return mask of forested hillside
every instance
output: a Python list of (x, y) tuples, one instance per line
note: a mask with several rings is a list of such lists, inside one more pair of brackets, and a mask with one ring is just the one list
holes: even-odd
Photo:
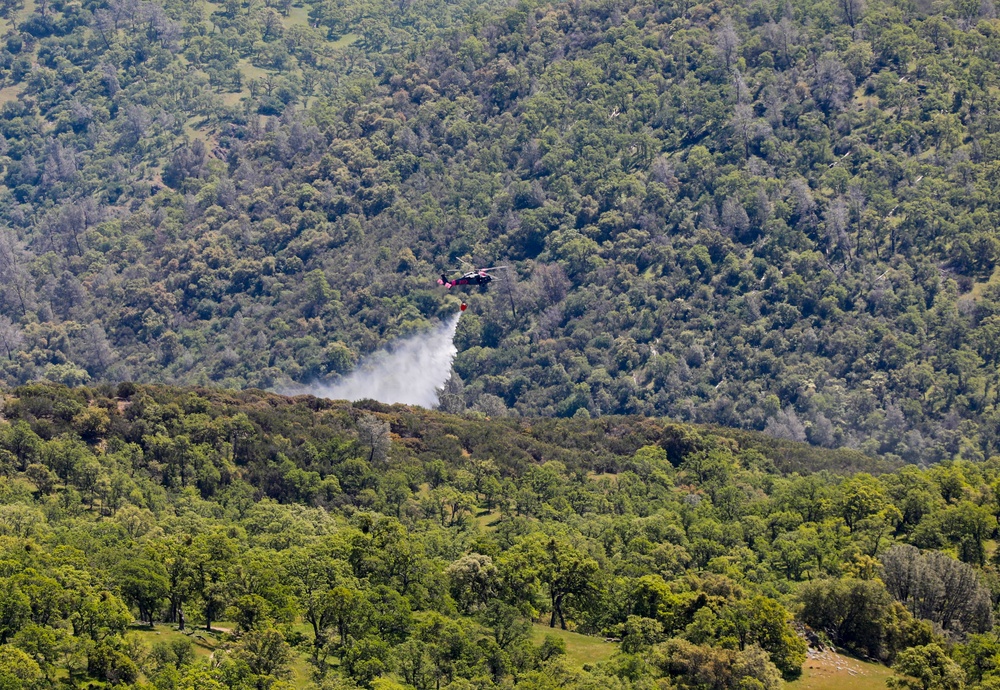
[[(4, 393), (0, 428), (0, 686), (7, 690), (122, 686), (161, 690), (403, 690), (595, 689), (774, 690), (801, 674), (809, 640), (893, 666), (895, 688), (995, 688), (1000, 680), (1000, 643), (992, 629), (1000, 595), (996, 548), (1000, 462), (946, 461), (929, 469), (880, 467), (877, 475), (851, 470), (852, 453), (639, 418), (492, 420), (368, 403), (348, 404), (272, 395), (123, 385), (72, 389), (34, 384)], [(583, 655), (566, 644), (590, 640)]]
[(477, 4), (439, 0), (265, 2), (8, 0), (0, 54), (0, 154), (3, 167), (0, 240), (0, 368), (10, 384), (42, 377), (66, 383), (127, 379), (264, 387), (337, 376), (374, 348), (456, 308), (434, 283), (438, 273), (464, 257), (476, 263), (512, 262), (511, 283), (473, 300), (460, 328), (450, 409), (463, 410), (484, 396), (527, 415), (641, 413), (769, 431), (772, 435), (919, 461), (986, 458), (998, 450), (997, 390), (1000, 334), (996, 178), (1000, 27), (991, 2), (766, 1), (744, 3), (625, 0)]

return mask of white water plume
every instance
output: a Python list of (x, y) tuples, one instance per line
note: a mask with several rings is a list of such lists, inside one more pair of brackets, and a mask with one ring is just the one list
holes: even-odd
[(319, 383), (305, 387), (302, 392), (329, 399), (354, 401), (364, 399), (372, 399), (385, 403), (403, 403), (431, 408), (437, 405), (439, 392), (451, 374), (451, 364), (458, 351), (453, 342), (460, 315), (460, 312), (431, 330), (415, 334), (395, 343), (365, 358), (355, 370), (337, 382), (329, 384)]

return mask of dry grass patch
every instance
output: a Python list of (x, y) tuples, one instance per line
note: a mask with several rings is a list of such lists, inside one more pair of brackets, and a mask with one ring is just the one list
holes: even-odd
[(861, 661), (838, 653), (832, 650), (817, 652), (810, 650), (807, 660), (803, 667), (803, 674), (800, 679), (786, 685), (788, 690), (883, 690), (887, 687), (886, 681), (893, 673), (888, 667), (878, 664)]

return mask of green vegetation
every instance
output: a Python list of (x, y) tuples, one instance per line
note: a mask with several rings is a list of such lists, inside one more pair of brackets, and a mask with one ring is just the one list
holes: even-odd
[(998, 452), (998, 305), (996, 216), (998, 24), (991, 1), (811, 0), (695, 3), (636, 0), (519, 3), (428, 0), (290, 0), (202, 2), (183, 0), (49, 0), (24, 6), (13, 0), (0, 5), (7, 27), (0, 48), (0, 377), (12, 385), (40, 378), (71, 384), (128, 379), (264, 388), (339, 376), (380, 344), (420, 328), (456, 307), (433, 280), (459, 260), (513, 262), (509, 285), (470, 297), (446, 408), (556, 416), (638, 413), (766, 431), (774, 436), (918, 462), (989, 458)]
[[(1000, 24), (991, 0), (757, 0), (698, 4), (674, 0), (194, 0), (0, 0), (0, 472), (0, 690), (139, 688), (146, 690), (775, 690), (783, 685), (988, 690), (1000, 687), (998, 523), (1000, 515), (1000, 248), (997, 199)], [(280, 396), (258, 390), (343, 375), (370, 351), (454, 311), (456, 298), (433, 284), (459, 261), (511, 264), (507, 283), (470, 295), (455, 338), (459, 352), (438, 411)], [(845, 677), (808, 658), (806, 640), (874, 662)], [(151, 386), (126, 379), (221, 388)]]
[[(985, 546), (998, 535), (1000, 460), (946, 462), (929, 469), (884, 466), (878, 475), (854, 470), (850, 454), (777, 441), (764, 435), (630, 417), (492, 420), (367, 402), (350, 404), (248, 391), (227, 392), (121, 384), (77, 389), (35, 383), (4, 392), (0, 430), (0, 687), (23, 690), (120, 686), (160, 690), (323, 690), (575, 688), (714, 690), (781, 687), (784, 678), (810, 690), (819, 682), (857, 683), (860, 689), (888, 678), (895, 687), (992, 688), (1000, 677), (1000, 645), (993, 631), (1000, 584), (997, 559)], [(850, 663), (843, 679), (832, 651), (807, 653), (806, 638), (894, 667)]]

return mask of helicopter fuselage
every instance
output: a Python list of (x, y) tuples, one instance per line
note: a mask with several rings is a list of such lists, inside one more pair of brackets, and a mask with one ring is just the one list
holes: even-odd
[(463, 285), (488, 285), (494, 278), (487, 273), (479, 271), (467, 273), (458, 278), (449, 280), (443, 274), (438, 282), (442, 285), (449, 289), (454, 286)]

